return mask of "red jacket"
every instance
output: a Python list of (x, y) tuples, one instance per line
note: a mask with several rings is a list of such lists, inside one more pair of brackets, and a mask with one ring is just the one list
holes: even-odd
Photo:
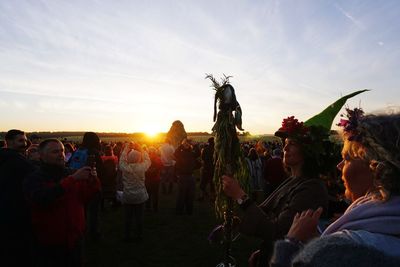
[(151, 164), (149, 168), (146, 172), (145, 175), (146, 181), (151, 181), (155, 182), (160, 181), (160, 173), (163, 166), (161, 159), (158, 155), (154, 153), (150, 153), (149, 155), (151, 162)]
[(64, 245), (68, 247), (74, 247), (77, 241), (83, 237), (85, 228), (85, 220), (84, 207), (93, 196), (100, 188), (100, 183), (98, 179), (90, 180), (76, 180), (71, 176), (61, 177), (60, 173), (52, 173), (42, 169), (28, 177), (26, 186), (31, 205), (32, 223), (35, 235), (39, 243), (43, 245)]
[(282, 159), (278, 158), (271, 158), (266, 161), (266, 162), (264, 166), (264, 176), (267, 182), (269, 182), (273, 187), (274, 188), (278, 187), (283, 181), (287, 179), (287, 175), (284, 169)]

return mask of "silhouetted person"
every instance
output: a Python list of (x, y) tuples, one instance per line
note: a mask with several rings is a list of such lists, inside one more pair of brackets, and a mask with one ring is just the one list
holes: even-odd
[(157, 153), (156, 149), (150, 146), (149, 151), (149, 155), (151, 162), (151, 164), (148, 170), (146, 171), (145, 176), (145, 182), (147, 193), (148, 191), (149, 198), (146, 203), (146, 210), (150, 210), (151, 206), (155, 212), (158, 211), (158, 198), (159, 194), (160, 174), (161, 170), (163, 166), (160, 157)]
[(272, 193), (288, 176), (284, 169), (283, 161), (281, 157), (282, 151), (279, 149), (274, 149), (272, 155), (272, 157), (266, 161), (264, 168), (264, 177), (268, 185), (268, 190), (267, 194)]
[(161, 159), (163, 166), (161, 173), (161, 179), (162, 193), (165, 194), (171, 194), (172, 192), (173, 185), (175, 178), (175, 162), (174, 153), (175, 149), (171, 143), (171, 141), (167, 138), (164, 144), (160, 147), (160, 151)]
[(34, 171), (34, 166), (24, 157), (27, 144), (27, 139), (25, 133), (19, 130), (9, 130), (5, 136), (6, 148), (0, 148), (0, 241), (0, 251), (2, 266), (31, 266), (31, 251), (30, 251), (32, 231), (31, 229), (30, 212), (23, 193), (23, 180), (27, 174)]
[(35, 266), (45, 267), (55, 266), (76, 267), (81, 266), (81, 259), (82, 241), (85, 230), (85, 219), (84, 208), (86, 203), (99, 191), (100, 185), (95, 168), (91, 168), (87, 166), (82, 167), (72, 174), (70, 170), (65, 167), (65, 160), (64, 147), (62, 143), (56, 139), (49, 139), (42, 142), (39, 146), (41, 161), (41, 165), (40, 169), (28, 175), (25, 181), (25, 191), (28, 199), (31, 205), (32, 215), (32, 221), (35, 239), (35, 247), (34, 252)]
[(202, 149), (201, 154), (202, 165), (201, 178), (200, 187), (201, 191), (201, 195), (199, 199), (199, 200), (203, 200), (207, 195), (208, 197), (207, 189), (207, 185), (209, 185), (210, 191), (211, 196), (212, 194), (212, 199), (215, 192), (213, 179), (214, 173), (214, 138), (212, 137), (208, 139), (208, 141), (207, 145)]
[(176, 161), (176, 174), (178, 178), (178, 193), (176, 207), (176, 215), (186, 214), (191, 215), (193, 212), (193, 204), (195, 193), (195, 179), (193, 173), (196, 167), (196, 161), (199, 156), (199, 152), (193, 149), (193, 147), (187, 139), (184, 139), (181, 144), (176, 150), (174, 154)]
[[(101, 145), (100, 140), (97, 134), (93, 132), (86, 132), (83, 137), (82, 145), (73, 154), (69, 163), (69, 167), (73, 169), (78, 169), (86, 165), (93, 164), (88, 162), (89, 157), (90, 158), (94, 159), (97, 172), (99, 177), (103, 177), (103, 164), (100, 153), (101, 149)], [(99, 229), (99, 222), (98, 215), (100, 207), (101, 197), (101, 192), (98, 192), (93, 198), (90, 202), (87, 207), (87, 215), (88, 230), (90, 237), (94, 240), (98, 240), (101, 236)]]

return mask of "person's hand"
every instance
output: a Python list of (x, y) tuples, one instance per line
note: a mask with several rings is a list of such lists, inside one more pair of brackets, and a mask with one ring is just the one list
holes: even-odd
[(242, 198), (246, 194), (240, 186), (237, 180), (236, 180), (229, 176), (225, 175), (223, 175), (222, 178), (223, 186), (223, 190), (225, 194), (229, 197), (231, 197), (235, 200)]
[(129, 146), (130, 148), (130, 143), (125, 143), (123, 146), (123, 151), (126, 151), (130, 149)]
[(254, 251), (251, 255), (248, 260), (249, 266), (250, 267), (256, 267), (257, 265), (260, 253), (260, 250), (255, 250), (257, 251)]
[(294, 239), (302, 242), (306, 242), (317, 235), (317, 229), (318, 221), (322, 213), (323, 209), (320, 207), (314, 211), (310, 209), (305, 211), (301, 212), (301, 214), (297, 213), (294, 218), (293, 222), (287, 236)]
[(90, 176), (93, 177), (97, 177), (97, 171), (96, 167), (92, 167), (94, 168), (91, 168), (90, 172)]
[(76, 172), (71, 175), (75, 180), (79, 180), (88, 179), (91, 172), (91, 168), (87, 166), (84, 166), (76, 171)]

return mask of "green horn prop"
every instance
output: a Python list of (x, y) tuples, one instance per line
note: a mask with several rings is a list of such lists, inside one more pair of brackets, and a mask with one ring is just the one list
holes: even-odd
[(352, 97), (369, 90), (370, 89), (363, 89), (365, 90), (361, 90), (354, 92), (342, 97), (330, 105), (320, 113), (316, 115), (304, 122), (304, 125), (309, 127), (312, 126), (317, 126), (325, 128), (328, 132), (330, 130), (334, 119), (343, 106), (349, 98), (353, 98)]

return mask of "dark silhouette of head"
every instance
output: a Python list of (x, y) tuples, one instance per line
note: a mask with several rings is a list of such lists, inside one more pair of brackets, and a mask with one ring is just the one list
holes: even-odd
[(5, 138), (6, 144), (8, 148), (18, 151), (20, 153), (25, 153), (26, 150), (28, 146), (27, 143), (27, 139), (25, 134), (23, 131), (15, 129), (11, 129), (13, 130), (10, 130), (6, 133)]
[(83, 137), (83, 139), (82, 146), (90, 150), (98, 150), (98, 152), (101, 148), (100, 140), (97, 134), (93, 132), (86, 132)]

